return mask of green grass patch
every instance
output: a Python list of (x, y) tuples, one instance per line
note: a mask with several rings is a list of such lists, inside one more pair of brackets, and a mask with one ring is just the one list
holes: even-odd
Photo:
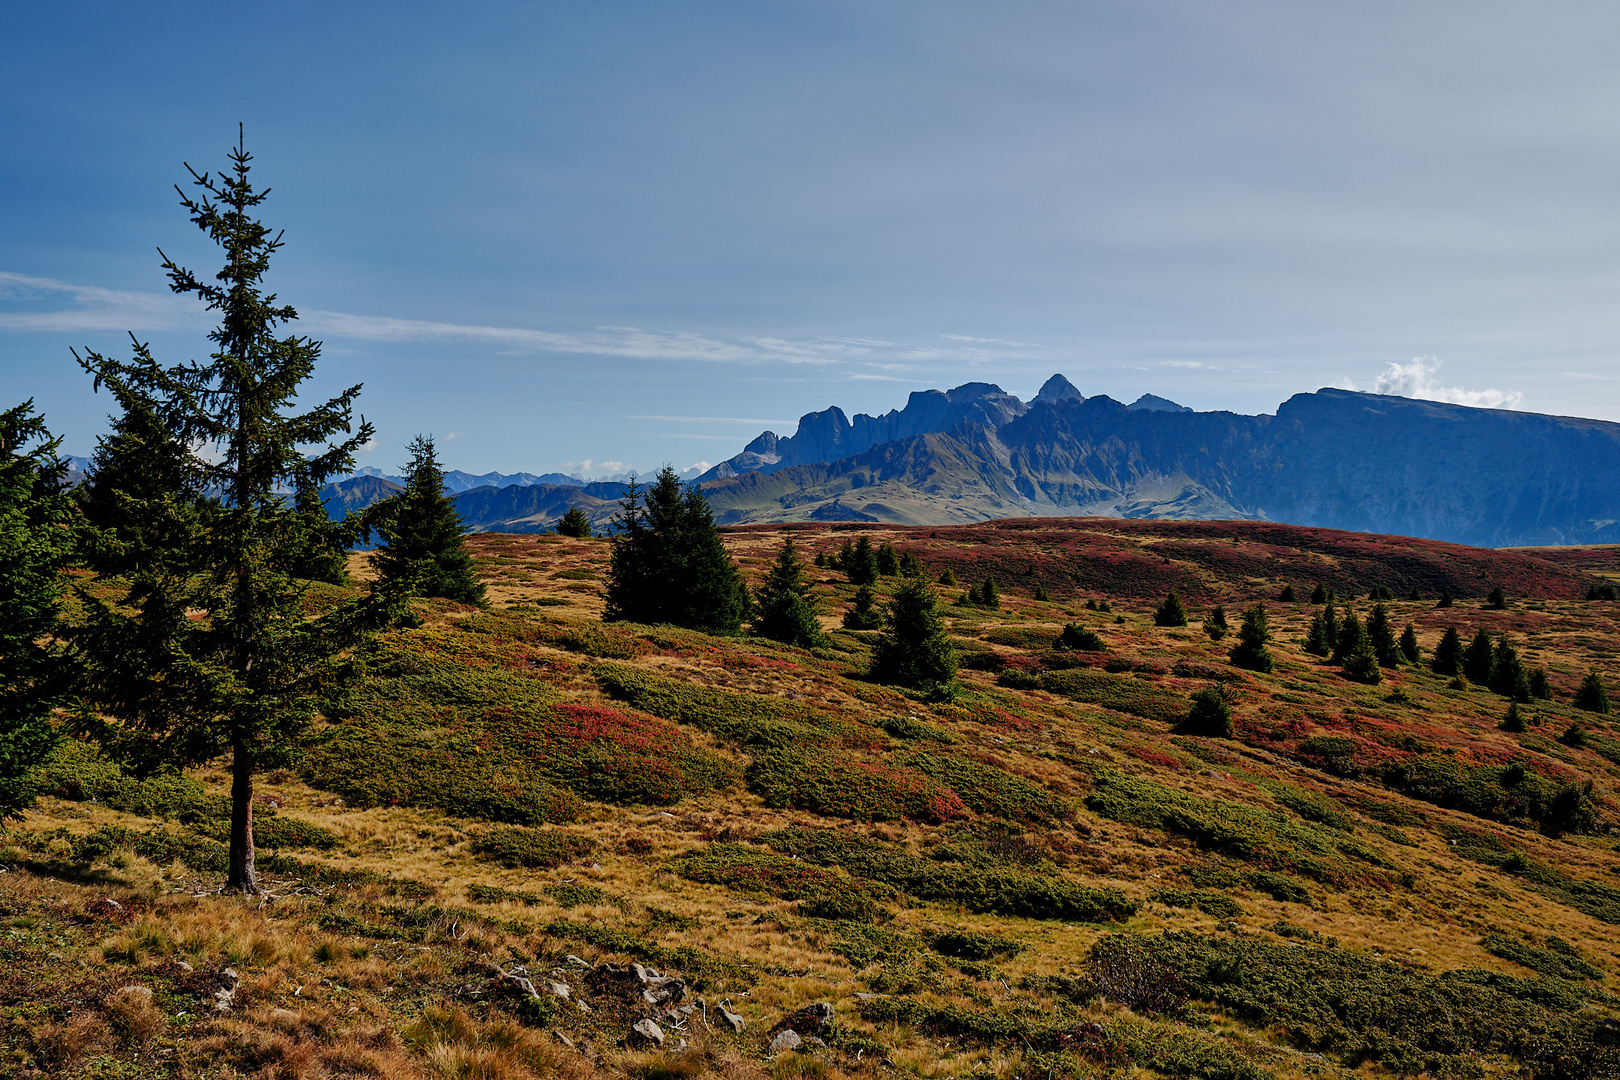
[(1184, 696), (1129, 676), (1087, 669), (1072, 669), (1064, 671), (1047, 671), (1040, 675), (1040, 686), (1045, 690), (1082, 702), (1169, 724), (1177, 723), (1184, 719), (1189, 709), (1188, 699)]
[(768, 807), (804, 810), (833, 817), (867, 821), (909, 820), (936, 823), (967, 817), (969, 812), (955, 790), (918, 769), (876, 761), (861, 760), (840, 749), (802, 746), (759, 752), (746, 771), (748, 788), (761, 796)]
[(915, 769), (952, 788), (966, 805), (978, 814), (1021, 823), (1048, 826), (1065, 818), (1070, 810), (1068, 804), (1040, 787), (992, 765), (953, 755), (926, 753), (912, 753), (896, 759), (902, 764)]
[(579, 858), (592, 850), (594, 844), (589, 838), (555, 830), (510, 827), (491, 830), (475, 838), (471, 846), (474, 853), (508, 867), (540, 868), (549, 869)]

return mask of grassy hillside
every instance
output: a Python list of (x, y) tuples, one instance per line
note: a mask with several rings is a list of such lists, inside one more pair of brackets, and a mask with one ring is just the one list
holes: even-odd
[[(221, 896), (227, 776), (217, 769), (139, 780), (72, 742), (47, 767), (39, 808), (0, 837), (0, 1074), (116, 1077), (989, 1076), (1278, 1077), (1371, 1075), (1617, 1077), (1620, 857), (1616, 850), (1620, 735), (1610, 718), (1572, 708), (1573, 692), (1591, 669), (1620, 691), (1620, 603), (1580, 600), (1613, 551), (1555, 557), (1270, 525), (1091, 520), (926, 528), (788, 526), (807, 557), (866, 531), (957, 577), (945, 603), (993, 572), (1004, 593), (1000, 610), (948, 606), (963, 688), (952, 702), (926, 702), (863, 679), (872, 635), (837, 629), (854, 591), (836, 571), (814, 573), (832, 646), (814, 652), (669, 628), (600, 623), (606, 543), (488, 533), (472, 538), (490, 609), (422, 602), (423, 626), (381, 638), (352, 692), (330, 704), (302, 756), (266, 775), (258, 814), (267, 899)], [(1524, 705), (1525, 731), (1501, 730), (1508, 699), (1408, 664), (1365, 686), (1300, 649), (1321, 580), (1367, 617), (1369, 589), (1390, 588), (1395, 629), (1411, 623), (1427, 658), (1447, 628), (1505, 636), (1528, 666), (1545, 668), (1554, 698)], [(1201, 622), (1220, 603), (1235, 631), (1243, 607), (1264, 601), (1275, 637), (1272, 674), (1237, 670)], [(743, 527), (726, 538), (747, 574), (762, 576), (785, 527)], [(1230, 739), (1187, 731), (1189, 696), (1212, 688), (1231, 708)], [(1189, 599), (1190, 627), (1156, 628), (1151, 609), (1172, 583)], [(1068, 622), (1094, 630), (1105, 651), (1053, 649)], [(630, 1034), (644, 1017), (657, 1017), (661, 1048)], [(796, 1050), (770, 1049), (784, 1023), (805, 1039)], [(792, 1013), (818, 1001), (832, 1005), (831, 1024)], [(1500, 582), (1507, 609), (1485, 610), (1481, 597)]]

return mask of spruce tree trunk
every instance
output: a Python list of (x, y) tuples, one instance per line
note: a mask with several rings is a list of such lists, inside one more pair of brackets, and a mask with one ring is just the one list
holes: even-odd
[(256, 895), (259, 891), (256, 874), (253, 835), (253, 781), (254, 765), (250, 750), (243, 742), (233, 744), (232, 783), (232, 812), (229, 848), (229, 867), (226, 889)]

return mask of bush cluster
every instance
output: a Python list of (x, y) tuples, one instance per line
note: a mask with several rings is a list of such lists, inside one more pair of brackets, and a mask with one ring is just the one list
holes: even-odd
[(491, 830), (475, 838), (472, 844), (473, 851), (505, 866), (550, 869), (583, 856), (593, 849), (594, 844), (589, 838), (556, 830), (518, 827), (509, 827)]
[(745, 773), (749, 789), (762, 797), (767, 806), (808, 811), (828, 816), (867, 821), (908, 820), (939, 823), (969, 816), (969, 812), (956, 791), (919, 770), (877, 761), (860, 760), (841, 750), (802, 745), (769, 749), (757, 754)]
[(1177, 723), (1186, 716), (1187, 699), (1178, 693), (1160, 688), (1131, 677), (1086, 669), (1072, 669), (1065, 671), (1047, 671), (1040, 676), (1040, 686), (1047, 691), (1065, 696), (1077, 701), (1095, 704), (1119, 711), (1166, 723)]
[(900, 763), (916, 769), (953, 789), (974, 813), (1004, 820), (1037, 825), (1052, 825), (1067, 816), (1069, 809), (1065, 802), (1038, 786), (992, 765), (953, 755), (925, 753), (914, 753), (898, 758)]

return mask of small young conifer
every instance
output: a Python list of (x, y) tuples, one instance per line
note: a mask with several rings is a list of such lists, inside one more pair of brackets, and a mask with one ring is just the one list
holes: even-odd
[(1454, 603), (1454, 599), (1449, 590), (1443, 588), (1436, 605), (1437, 608), (1448, 608), (1452, 607)]
[(1161, 627), (1184, 627), (1188, 625), (1188, 620), (1186, 610), (1177, 590), (1171, 588), (1165, 599), (1156, 610), (1154, 617), (1155, 625)]
[(862, 586), (857, 589), (852, 607), (843, 614), (842, 624), (846, 630), (872, 630), (880, 628), (883, 622), (882, 614), (875, 606), (876, 592), (869, 586)]
[(1495, 651), (1489, 633), (1480, 628), (1462, 655), (1462, 672), (1469, 681), (1475, 685), (1490, 686), (1495, 663)]
[(952, 569), (948, 568), (939, 575), (938, 580), (938, 584), (948, 587), (954, 587), (958, 584), (958, 580)]
[(1050, 602), (1050, 596), (1044, 585), (1037, 583), (1032, 597), (1035, 602)]
[(1107, 650), (1107, 646), (1103, 639), (1093, 631), (1080, 624), (1071, 622), (1066, 624), (1063, 630), (1053, 643), (1054, 650), (1066, 650), (1100, 652)]
[(1204, 688), (1191, 695), (1191, 706), (1185, 722), (1187, 729), (1194, 734), (1208, 737), (1231, 738), (1233, 731), (1232, 717), (1229, 705), (1219, 691), (1213, 688)]
[(347, 551), (357, 542), (362, 526), (362, 516), (352, 513), (336, 523), (330, 519), (314, 484), (301, 477), (296, 486), (287, 571), (292, 577), (342, 586), (351, 584), (347, 569)]
[(1417, 586), (1413, 586), (1408, 595), (1407, 599), (1410, 601), (1421, 601), (1423, 598), (1421, 591)]
[(1225, 612), (1223, 606), (1217, 606), (1210, 611), (1203, 623), (1203, 629), (1212, 640), (1219, 641), (1227, 635), (1229, 629)]
[(1431, 669), (1438, 675), (1460, 675), (1464, 648), (1457, 630), (1450, 626), (1445, 632), (1436, 648), (1431, 661)]
[(382, 542), (370, 559), (380, 582), (406, 582), (413, 595), (448, 599), (482, 607), (486, 591), (474, 574), (471, 554), (466, 550), (463, 521), (444, 489), (443, 476), (432, 438), (419, 435), (407, 446), (413, 457), (404, 470), (406, 489), (368, 508), (367, 525), (381, 536)]
[(1317, 582), (1311, 595), (1310, 602), (1313, 604), (1326, 604), (1331, 603), (1333, 599), (1332, 592), (1327, 586), (1320, 582)]
[(845, 572), (850, 583), (858, 586), (875, 584), (879, 576), (879, 567), (875, 551), (869, 538), (863, 535), (856, 542), (847, 560), (841, 560), (842, 564), (841, 568)]
[(1267, 614), (1263, 605), (1256, 604), (1245, 611), (1242, 624), (1238, 632), (1238, 641), (1229, 654), (1231, 663), (1238, 667), (1263, 673), (1270, 673), (1274, 667), (1274, 660), (1266, 646), (1271, 640)]
[(1385, 605), (1379, 602), (1374, 607), (1367, 624), (1366, 631), (1375, 654), (1381, 666), (1387, 668), (1396, 668), (1401, 658), (1401, 652), (1392, 628)]
[(1527, 703), (1530, 699), (1528, 676), (1515, 648), (1503, 637), (1497, 643), (1493, 656), (1492, 672), (1489, 687), (1492, 691), (1515, 700)]
[(581, 539), (591, 537), (592, 529), (589, 519), (578, 506), (571, 506), (559, 521), (556, 527), (557, 533), (562, 536)]
[(1367, 639), (1365, 630), (1354, 611), (1347, 608), (1339, 624), (1332, 658), (1335, 663), (1342, 663), (1349, 657), (1357, 653)]
[(829, 559), (827, 555), (824, 551), (818, 551), (814, 558), (814, 565), (819, 568), (827, 568), (829, 564)]
[(987, 576), (978, 588), (976, 593), (970, 590), (970, 602), (979, 607), (994, 610), (1000, 608), (1000, 594), (993, 576)]
[(853, 560), (854, 550), (854, 541), (846, 536), (841, 546), (838, 553), (830, 558), (831, 567), (847, 573)]
[(1421, 662), (1422, 651), (1412, 624), (1408, 623), (1403, 631), (1398, 643), (1400, 651), (1407, 661), (1413, 664), (1417, 664)]
[(1574, 719), (1559, 737), (1559, 742), (1573, 748), (1584, 748), (1589, 742), (1587, 731), (1579, 719)]
[(784, 539), (777, 557), (756, 596), (757, 608), (753, 624), (754, 633), (770, 639), (805, 648), (822, 647), (827, 643), (815, 613), (810, 584), (804, 580), (805, 565), (798, 557), (792, 536)]
[(1290, 583), (1283, 586), (1278, 598), (1279, 602), (1288, 603), (1293, 603), (1297, 602), (1295, 587)]
[(1533, 699), (1552, 700), (1552, 692), (1546, 670), (1540, 666), (1529, 672), (1529, 691)]
[(1327, 630), (1322, 612), (1318, 612), (1314, 615), (1303, 644), (1304, 651), (1310, 654), (1325, 658), (1331, 655), (1333, 650), (1332, 637)]
[(1523, 713), (1520, 709), (1518, 702), (1512, 702), (1509, 707), (1503, 719), (1499, 725), (1500, 730), (1514, 734), (1524, 734), (1527, 729), (1527, 724)]
[(883, 614), (883, 631), (875, 644), (869, 675), (876, 681), (941, 694), (946, 693), (955, 676), (956, 658), (938, 610), (938, 597), (932, 585), (922, 576), (905, 578), (894, 593)]
[(1381, 667), (1369, 636), (1363, 632), (1357, 636), (1353, 650), (1345, 655), (1341, 665), (1345, 673), (1350, 679), (1370, 685), (1376, 685), (1381, 681), (1382, 675)]
[(1507, 606), (1506, 594), (1501, 586), (1497, 585), (1493, 587), (1488, 595), (1485, 607), (1490, 610), (1504, 610)]
[(885, 540), (878, 547), (876, 553), (876, 562), (878, 574), (885, 577), (892, 577), (898, 575), (900, 561), (898, 553), (890, 541)]
[(1576, 708), (1604, 715), (1609, 713), (1610, 707), (1604, 683), (1600, 674), (1594, 670), (1586, 676), (1576, 694), (1573, 702)]
[(901, 557), (899, 567), (899, 574), (903, 576), (927, 576), (927, 570), (919, 557), (913, 552), (908, 550)]

